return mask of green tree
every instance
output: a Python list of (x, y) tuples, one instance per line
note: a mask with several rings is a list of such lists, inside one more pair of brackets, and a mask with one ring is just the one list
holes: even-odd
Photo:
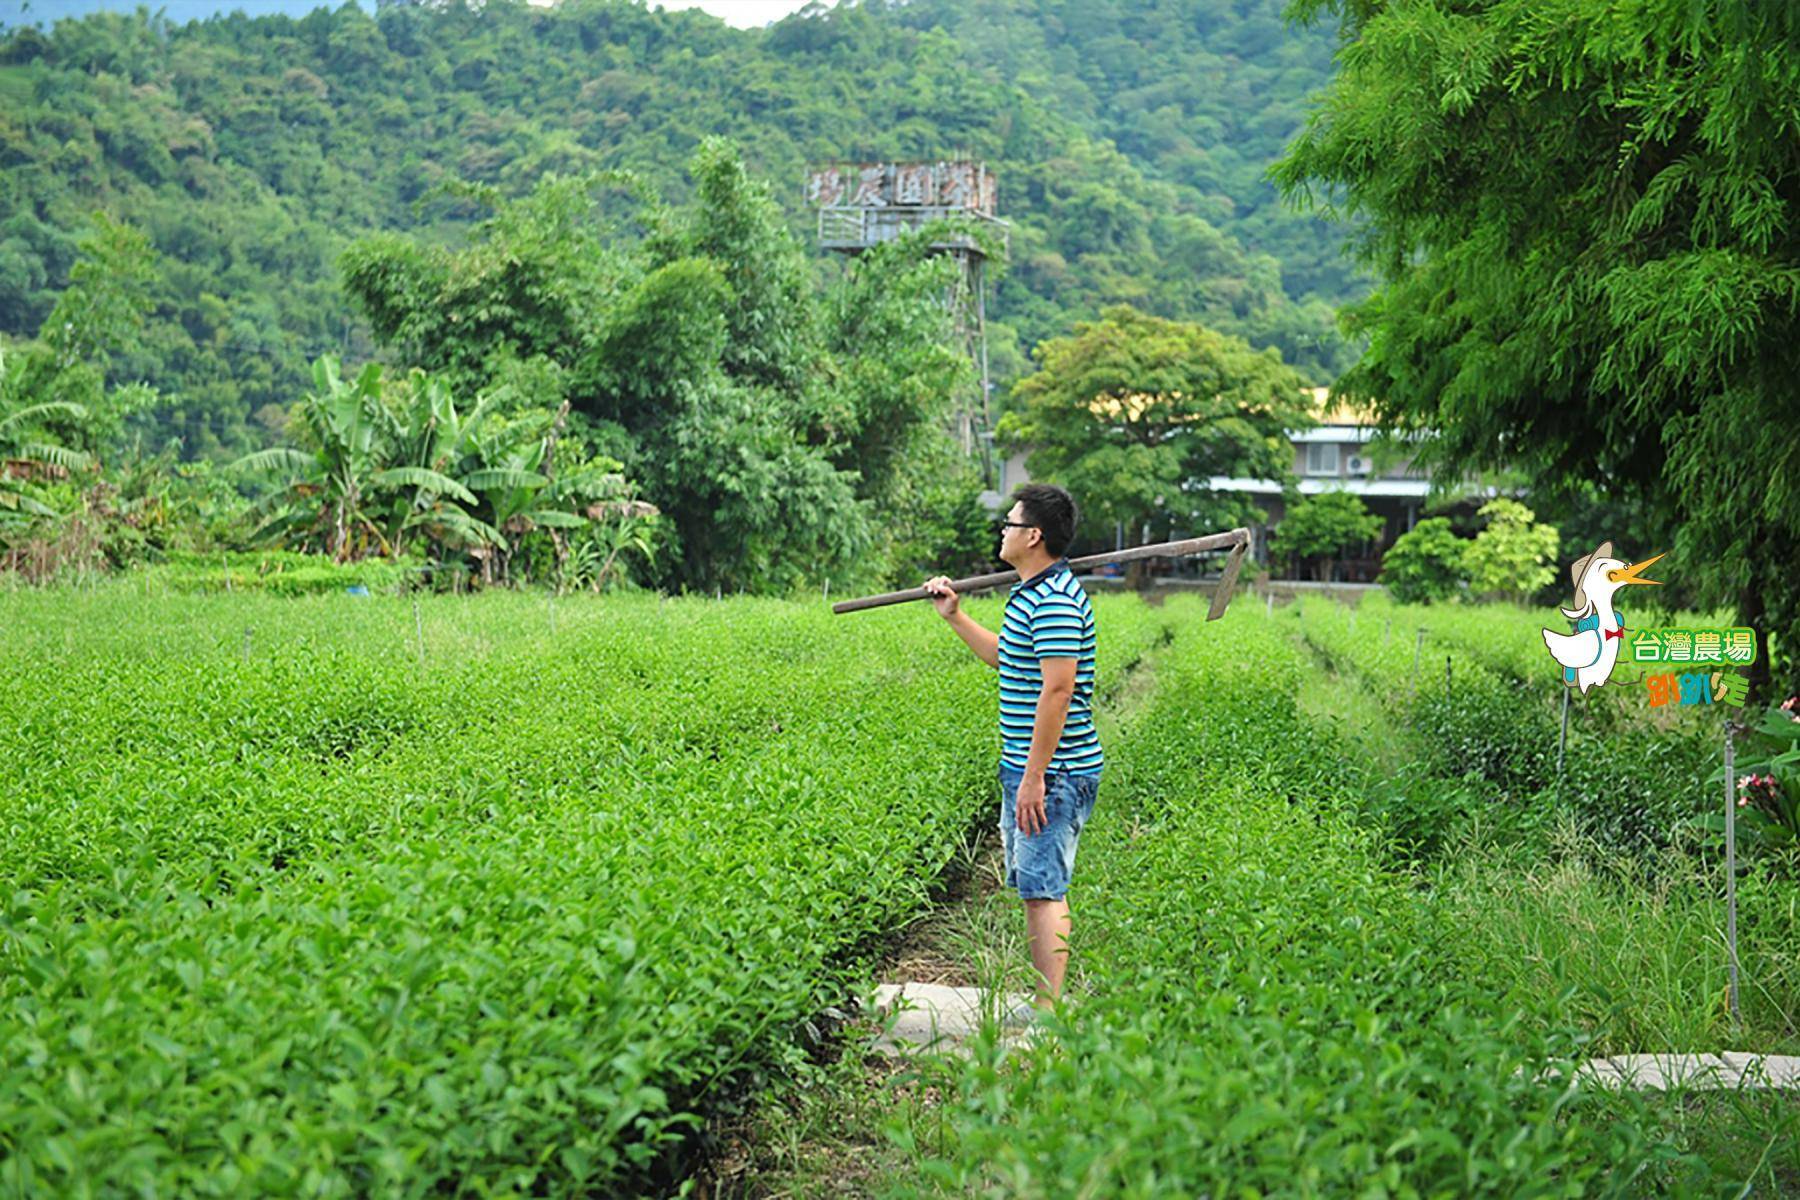
[(857, 474), (857, 493), (871, 514), (871, 537), (891, 579), (910, 582), (922, 575), (974, 573), (993, 562), (996, 549), (991, 516), (979, 500), (985, 482), (953, 430), (958, 398), (969, 408), (979, 408), (977, 375), (955, 329), (951, 308), (943, 301), (959, 284), (960, 267), (953, 258), (932, 253), (932, 242), (966, 232), (940, 222), (881, 244), (855, 258), (824, 296), (823, 328), (832, 374), (825, 388), (833, 400), (824, 418), (832, 462)]
[(1334, 83), (1276, 173), (1289, 195), (1331, 197), (1324, 209), (1354, 218), (1360, 258), (1380, 273), (1382, 288), (1349, 316), (1370, 346), (1339, 388), (1372, 403), (1389, 428), (1436, 432), (1429, 454), (1444, 476), (1473, 465), (1516, 465), (1554, 491), (1601, 482), (1609, 494), (1671, 514), (1676, 530), (1670, 563), (1710, 603), (1727, 603), (1765, 639), (1750, 677), (1759, 696), (1780, 672), (1782, 694), (1800, 687), (1800, 445), (1791, 392), (1800, 363), (1800, 143), (1789, 134), (1800, 97), (1800, 8), (1751, 0), (1654, 0), (1631, 6), (1584, 3), (1302, 0), (1292, 10), (1301, 20), (1335, 14), (1344, 40)]
[(1289, 556), (1296, 562), (1309, 558), (1319, 558), (1319, 580), (1328, 581), (1333, 561), (1351, 549), (1373, 540), (1381, 534), (1383, 519), (1369, 510), (1362, 499), (1344, 491), (1328, 491), (1302, 498), (1292, 505), (1273, 531), (1272, 550)]
[(90, 234), (80, 240), (69, 284), (57, 297), (35, 340), (14, 349), (4, 385), (15, 402), (33, 405), (33, 421), (50, 442), (97, 458), (118, 447), (126, 418), (156, 402), (155, 392), (142, 384), (109, 385), (109, 370), (117, 357), (130, 351), (151, 307), (146, 290), (155, 268), (155, 255), (143, 233), (95, 211)]
[(1256, 351), (1241, 340), (1189, 322), (1170, 321), (1121, 306), (1107, 309), (1099, 320), (1077, 323), (1073, 335), (1043, 342), (1034, 353), (1039, 369), (1014, 387), (1011, 406), (998, 424), (997, 438), (1004, 446), (1029, 449), (1028, 465), (1033, 477), (1065, 485), (1079, 498), (1086, 520), (1102, 528), (1120, 521), (1133, 536), (1173, 535), (1245, 524), (1264, 516), (1241, 494), (1211, 490), (1210, 475), (1289, 480), (1292, 451), (1285, 431), (1312, 423), (1303, 401), (1303, 379), (1271, 349)]
[(941, 227), (929, 227), (886, 242), (856, 257), (824, 297), (825, 340), (836, 372), (827, 387), (836, 402), (827, 417), (833, 460), (859, 473), (858, 492), (865, 498), (886, 498), (916, 455), (944, 447), (955, 398), (975, 392), (974, 369), (958, 341), (950, 309), (943, 300), (958, 284), (959, 267), (954, 259), (930, 252)]
[[(961, 539), (962, 525), (933, 518), (947, 502), (900, 480), (909, 471), (942, 468), (949, 399), (969, 377), (942, 302), (952, 264), (932, 258), (925, 233), (877, 250), (842, 275), (822, 299), (798, 239), (789, 231), (766, 186), (748, 177), (732, 145), (709, 138), (693, 156), (694, 198), (683, 206), (666, 206), (635, 178), (617, 173), (541, 181), (530, 195), (508, 202), (483, 189), (462, 189), (494, 210), (467, 248), (449, 252), (389, 236), (361, 241), (344, 256), (346, 282), (378, 334), (408, 362), (490, 391), (521, 371), (534, 376), (541, 400), (562, 401), (640, 480), (668, 536), (654, 555), (635, 550), (666, 587), (776, 590), (874, 571), (920, 552), (917, 533), (932, 528)], [(966, 467), (952, 472), (966, 495), (975, 491)], [(628, 206), (622, 217), (608, 207), (623, 194)]]
[(1411, 529), (1400, 535), (1383, 556), (1380, 581), (1398, 602), (1411, 604), (1427, 604), (1455, 597), (1467, 579), (1466, 557), (1470, 542), (1456, 535), (1448, 518), (1437, 517), (1421, 520)]
[(92, 216), (93, 231), (78, 244), (78, 257), (71, 271), (69, 283), (44, 321), (39, 337), (54, 353), (57, 369), (66, 371), (81, 363), (90, 363), (104, 371), (114, 353), (124, 349), (143, 324), (153, 307), (148, 290), (156, 272), (156, 254), (148, 238), (140, 231), (97, 210)]
[[(392, 541), (383, 525), (383, 486), (417, 485), (425, 468), (414, 466), (403, 467), (404, 477), (383, 477), (400, 436), (381, 396), (381, 365), (368, 363), (353, 382), (342, 379), (336, 360), (325, 356), (314, 365), (315, 386), (298, 408), (306, 449), (274, 448), (245, 456), (232, 465), (247, 474), (266, 474), (282, 480), (280, 488), (270, 494), (263, 507), (274, 515), (254, 536), (284, 536), (303, 546), (311, 544), (341, 562), (392, 551)], [(432, 472), (434, 487), (471, 504), (475, 499), (457, 482)]]
[[(797, 182), (806, 160), (845, 154), (912, 159), (957, 147), (997, 168), (1016, 266), (990, 293), (989, 317), (1027, 347), (1119, 302), (1272, 345), (1316, 382), (1331, 378), (1349, 353), (1329, 313), (1365, 286), (1323, 222), (1284, 210), (1262, 171), (1303, 118), (1303, 98), (1326, 79), (1333, 40), (1321, 30), (1274, 37), (1279, 0), (913, 0), (800, 13), (768, 30), (734, 30), (705, 15), (602, 2), (552, 6), (401, 3), (311, 11), (291, 0), (293, 15), (182, 23), (148, 9), (0, 30), (5, 102), (0, 104), (0, 331), (35, 332), (70, 275), (72, 238), (97, 196), (158, 248), (154, 318), (112, 365), (115, 379), (143, 379), (168, 399), (130, 422), (158, 444), (179, 435), (185, 455), (225, 459), (264, 444), (323, 352), (362, 362), (371, 348), (335, 271), (345, 242), (378, 231), (410, 239), (428, 287), (439, 248), (465, 244), (491, 206), (439, 186), (455, 178), (514, 199), (546, 177), (620, 167), (684, 203), (699, 184), (682, 169), (705, 136), (731, 137), (754, 173), (772, 180), (781, 221), (798, 229), (812, 218)], [(495, 306), (443, 304), (434, 319), (446, 327), (529, 327), (558, 308), (533, 260), (488, 260)], [(728, 368), (788, 379), (826, 330), (793, 326), (732, 340)], [(756, 270), (732, 279), (733, 330), (801, 277)], [(1014, 344), (994, 346), (1001, 386), (1026, 362)], [(428, 368), (430, 314), (415, 308), (418, 364)], [(728, 222), (712, 229), (720, 246), (754, 231)], [(484, 360), (477, 336), (452, 352)], [(462, 397), (474, 380), (443, 376)]]
[(1465, 567), (1473, 596), (1495, 595), (1522, 602), (1556, 578), (1554, 564), (1559, 548), (1559, 533), (1553, 526), (1536, 522), (1534, 511), (1518, 501), (1499, 497), (1485, 504), (1477, 513), (1489, 522), (1466, 548)]
[(0, 524), (0, 528), (24, 529), (36, 518), (54, 517), (57, 513), (39, 484), (46, 479), (65, 478), (71, 471), (90, 467), (93, 459), (83, 451), (65, 445), (43, 430), (46, 423), (60, 417), (78, 423), (86, 420), (86, 410), (68, 401), (31, 402), (26, 396), (26, 374), (18, 354), (9, 355), (0, 345)]

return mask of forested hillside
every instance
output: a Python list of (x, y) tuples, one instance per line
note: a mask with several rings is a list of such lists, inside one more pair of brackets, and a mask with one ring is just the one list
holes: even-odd
[[(96, 208), (143, 230), (157, 251), (148, 324), (108, 367), (115, 382), (148, 381), (161, 400), (130, 419), (157, 439), (180, 435), (185, 456), (217, 456), (268, 442), (308, 384), (311, 360), (326, 351), (354, 361), (376, 353), (370, 330), (344, 292), (339, 256), (362, 235), (385, 230), (455, 245), (484, 210), (439, 186), (464, 180), (518, 196), (547, 174), (626, 167), (677, 204), (688, 199), (687, 163), (706, 134), (730, 136), (753, 176), (768, 180), (796, 229), (810, 234), (799, 182), (807, 160), (845, 156), (982, 156), (999, 171), (1001, 213), (1014, 223), (1010, 263), (995, 296), (995, 364), (1002, 383), (1022, 372), (1030, 346), (1113, 303), (1199, 320), (1271, 347), (1319, 381), (1347, 361), (1330, 310), (1359, 287), (1336, 253), (1342, 234), (1282, 210), (1261, 173), (1301, 121), (1306, 96), (1327, 81), (1331, 35), (1282, 27), (1278, 0), (921, 0), (808, 10), (764, 30), (738, 31), (700, 12), (652, 12), (626, 0), (574, 0), (546, 9), (499, 1), (482, 6), (398, 4), (252, 19), (239, 15), (176, 26), (140, 10), (13, 30), (0, 39), (0, 332), (35, 334), (63, 288)], [(820, 255), (821, 278), (839, 269)]]

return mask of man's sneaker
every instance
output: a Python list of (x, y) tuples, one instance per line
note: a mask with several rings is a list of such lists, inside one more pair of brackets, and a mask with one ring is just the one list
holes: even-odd
[(1014, 1030), (1032, 1027), (1038, 1022), (1043, 1011), (1030, 999), (1016, 1001), (1001, 1017), (1001, 1028), (1008, 1030)]

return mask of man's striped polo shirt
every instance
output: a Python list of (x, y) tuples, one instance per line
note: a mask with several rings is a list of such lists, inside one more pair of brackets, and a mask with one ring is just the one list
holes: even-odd
[(1063, 731), (1048, 770), (1090, 775), (1101, 773), (1103, 758), (1092, 710), (1095, 664), (1096, 627), (1089, 599), (1063, 559), (1012, 588), (998, 639), (1002, 764), (1021, 771), (1026, 767), (1043, 679), (1040, 663), (1043, 658), (1076, 658), (1076, 681)]

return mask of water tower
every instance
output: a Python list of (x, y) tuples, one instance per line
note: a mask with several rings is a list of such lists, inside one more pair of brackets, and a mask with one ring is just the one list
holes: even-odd
[[(938, 219), (954, 218), (977, 222), (993, 232), (1004, 251), (1009, 224), (995, 216), (996, 176), (984, 163), (967, 160), (928, 162), (838, 162), (808, 167), (806, 199), (819, 209), (819, 243), (823, 249), (854, 255)], [(958, 396), (954, 415), (955, 432), (968, 455), (982, 454), (984, 475), (992, 476), (988, 452), (991, 433), (990, 386), (985, 326), (985, 250), (970, 236), (954, 236), (931, 244), (933, 253), (952, 255), (961, 267), (948, 302), (957, 334), (975, 366), (979, 380), (977, 396)]]

